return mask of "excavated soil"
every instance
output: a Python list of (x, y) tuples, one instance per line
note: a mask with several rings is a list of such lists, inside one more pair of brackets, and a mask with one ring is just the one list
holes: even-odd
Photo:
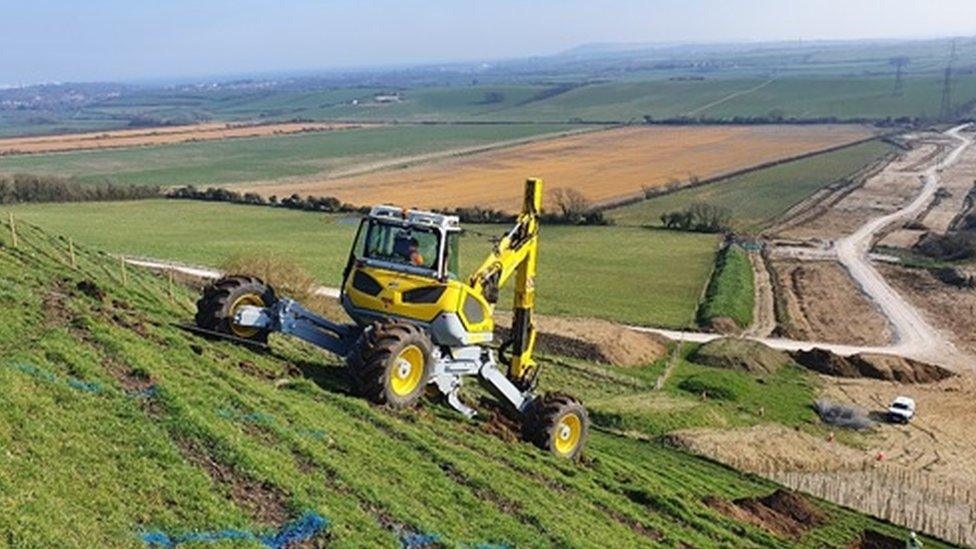
[(823, 511), (802, 496), (788, 490), (778, 489), (770, 495), (760, 498), (741, 498), (731, 502), (712, 496), (705, 497), (705, 503), (720, 512), (737, 520), (757, 526), (782, 537), (797, 538), (809, 529), (824, 523), (825, 519)]
[[(616, 324), (604, 320), (580, 318), (544, 317), (536, 315), (534, 319), (537, 327), (537, 338), (536, 349), (540, 352), (618, 366), (639, 366), (649, 364), (667, 355), (668, 349), (662, 338), (649, 334), (639, 333)], [(506, 339), (510, 332), (511, 317), (507, 314), (499, 314), (496, 320), (496, 337), (500, 340)]]
[(797, 351), (790, 353), (797, 363), (809, 369), (828, 376), (851, 378), (867, 378), (898, 382), (904, 384), (933, 383), (953, 376), (953, 373), (938, 366), (902, 357), (890, 355), (862, 353), (849, 356), (841, 356), (820, 348), (815, 348), (808, 351)]
[(942, 171), (940, 175), (940, 183), (945, 191), (920, 220), (921, 224), (931, 231), (938, 233), (945, 233), (950, 227), (959, 214), (963, 212), (968, 206), (967, 197), (974, 187), (973, 176), (976, 171), (976, 147), (970, 147), (961, 153), (956, 162)]
[(972, 434), (973, 404), (976, 400), (976, 379), (971, 375), (959, 375), (934, 383), (905, 386), (885, 381), (866, 379), (824, 378), (824, 398), (861, 407), (880, 415), (896, 396), (908, 396), (916, 400), (917, 414), (909, 425), (884, 425), (870, 443), (869, 452), (883, 454), (885, 463), (894, 463), (913, 470), (922, 471), (947, 479), (963, 491), (968, 490), (976, 498), (976, 446)]
[(788, 316), (788, 322), (782, 322), (778, 328), (781, 335), (800, 340), (866, 345), (880, 345), (888, 343), (891, 337), (887, 320), (859, 289), (844, 268), (835, 262), (824, 261), (773, 260), (771, 264), (775, 272), (782, 306)]
[(868, 458), (864, 452), (794, 429), (773, 423), (741, 428), (701, 429), (677, 431), (664, 437), (663, 441), (673, 446), (714, 459), (738, 469), (751, 472), (790, 471), (828, 471), (858, 468)]
[(720, 338), (704, 344), (696, 350), (692, 359), (696, 363), (707, 366), (753, 373), (773, 373), (782, 366), (791, 362), (791, 358), (787, 353), (773, 349), (761, 343), (752, 340), (733, 338)]
[(923, 184), (915, 174), (902, 173), (941, 152), (939, 143), (944, 142), (945, 138), (934, 135), (905, 153), (880, 172), (866, 180), (864, 184), (846, 195), (838, 202), (819, 214), (802, 222), (777, 232), (777, 236), (788, 239), (804, 241), (810, 240), (833, 241), (850, 234), (872, 218), (894, 212), (908, 203), (918, 194)]
[(856, 541), (849, 546), (852, 549), (904, 549), (906, 546), (905, 541), (873, 530), (866, 530)]
[(976, 293), (973, 289), (959, 288), (941, 282), (931, 272), (920, 269), (909, 269), (893, 265), (877, 264), (878, 270), (895, 290), (913, 305), (921, 310), (928, 322), (933, 326), (949, 336), (955, 345), (961, 350), (976, 354)]

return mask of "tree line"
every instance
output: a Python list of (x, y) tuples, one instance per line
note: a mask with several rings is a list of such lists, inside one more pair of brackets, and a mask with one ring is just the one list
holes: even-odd
[(77, 181), (53, 176), (42, 176), (26, 174), (18, 174), (8, 175), (0, 174), (0, 204), (58, 202), (75, 202), (146, 199), (162, 196), (158, 186), (144, 186), (122, 185), (109, 182), (93, 183), (81, 183)]
[[(185, 186), (170, 190), (165, 196), (171, 199), (181, 199), (223, 202), (329, 213), (346, 213), (367, 214), (371, 207), (359, 207), (346, 203), (335, 197), (310, 195), (303, 197), (297, 194), (282, 198), (272, 195), (266, 198), (256, 193), (246, 193), (215, 187), (199, 189), (193, 186)], [(543, 213), (543, 222), (553, 224), (594, 225), (607, 225), (612, 222), (601, 211), (597, 210), (578, 190), (569, 188), (557, 188), (549, 192), (550, 201), (554, 206), (554, 211)], [(457, 216), (461, 222), (480, 224), (511, 223), (515, 221), (516, 215), (497, 209), (475, 206), (440, 209), (434, 209), (438, 213)]]

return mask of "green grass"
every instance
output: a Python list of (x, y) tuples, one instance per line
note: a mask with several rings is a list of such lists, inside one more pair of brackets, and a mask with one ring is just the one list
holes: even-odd
[[(903, 92), (897, 96), (892, 94), (892, 79), (888, 77), (840, 77), (784, 78), (756, 91), (730, 100), (703, 111), (700, 115), (717, 118), (727, 118), (735, 116), (765, 116), (773, 113), (787, 118), (810, 119), (826, 117), (836, 117), (842, 119), (879, 119), (903, 117), (937, 118), (940, 114), (942, 91), (942, 78), (940, 74), (922, 77), (909, 77), (904, 80)], [(953, 84), (954, 104), (959, 106), (976, 98), (976, 75), (956, 75)]]
[[(485, 431), (485, 419), (468, 421), (434, 401), (417, 410), (394, 412), (375, 407), (350, 394), (339, 360), (285, 338), (273, 338), (267, 353), (199, 338), (172, 324), (192, 318), (194, 293), (178, 286), (171, 302), (164, 278), (132, 269), (124, 286), (115, 261), (96, 249), (77, 246), (77, 268), (68, 267), (66, 241), (21, 225), (19, 248), (12, 248), (5, 225), (0, 227), (0, 294), (7, 308), (0, 329), (0, 530), (10, 546), (140, 547), (139, 534), (150, 529), (175, 534), (235, 527), (265, 531), (310, 509), (330, 519), (326, 541), (334, 547), (398, 546), (406, 533), (435, 534), (446, 547), (489, 543), (528, 547), (559, 546), (589, 547), (687, 544), (697, 547), (844, 546), (868, 527), (903, 537), (906, 532), (823, 502), (829, 520), (796, 540), (784, 540), (719, 514), (701, 502), (708, 495), (731, 498), (769, 494), (774, 485), (660, 445), (599, 432), (592, 433), (585, 462), (577, 465), (556, 459), (524, 443), (506, 441)], [(542, 381), (546, 389), (584, 390), (577, 375), (550, 364)], [(640, 392), (638, 378), (628, 384), (602, 379), (604, 392)], [(134, 398), (126, 394), (133, 382), (156, 387), (156, 396)], [(78, 289), (81, 282), (97, 285), (107, 295), (95, 297)], [(249, 503), (246, 494), (261, 494), (260, 505)], [(277, 509), (280, 517), (263, 516), (268, 509)]]
[[(269, 250), (288, 255), (310, 270), (323, 285), (338, 285), (357, 224), (350, 217), (259, 207), (184, 201), (155, 200), (134, 202), (24, 205), (8, 208), (21, 220), (37, 224), (52, 231), (116, 252), (214, 266), (242, 252), (258, 254)], [(717, 238), (710, 235), (687, 234), (630, 227), (593, 227), (545, 226), (542, 233), (537, 298), (540, 313), (597, 317), (637, 324), (685, 327), (693, 325), (698, 301), (714, 260)], [(508, 227), (498, 225), (469, 227), (474, 230), (463, 239), (462, 270), (470, 273), (489, 252), (491, 238), (499, 235)]]
[(0, 172), (9, 172), (59, 175), (73, 177), (83, 182), (104, 181), (138, 185), (180, 185), (191, 184), (199, 186), (280, 179), (286, 177), (327, 174), (367, 163), (527, 137), (566, 130), (566, 126), (527, 125), (403, 125), (268, 137), (219, 140), (110, 150), (16, 156), (0, 158)]
[(661, 226), (661, 214), (685, 209), (692, 204), (701, 202), (723, 207), (731, 211), (733, 228), (740, 231), (754, 231), (766, 227), (789, 209), (821, 188), (849, 176), (894, 150), (893, 146), (880, 141), (871, 141), (857, 145), (765, 168), (695, 188), (680, 191), (611, 210), (609, 215), (620, 225)]
[(746, 328), (752, 323), (755, 300), (754, 293), (754, 273), (747, 252), (735, 245), (726, 248), (719, 253), (714, 272), (708, 286), (705, 296), (698, 313), (698, 321), (705, 326), (712, 320), (718, 318), (731, 318), (739, 327)]

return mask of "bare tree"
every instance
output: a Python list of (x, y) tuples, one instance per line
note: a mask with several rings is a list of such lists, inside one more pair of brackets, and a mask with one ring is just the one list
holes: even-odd
[(559, 211), (561, 216), (568, 221), (583, 219), (592, 208), (590, 201), (578, 190), (574, 188), (569, 188), (561, 187), (550, 190), (550, 197), (551, 201)]

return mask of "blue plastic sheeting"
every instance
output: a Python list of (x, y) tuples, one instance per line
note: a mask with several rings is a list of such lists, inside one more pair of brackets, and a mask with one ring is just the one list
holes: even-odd
[(286, 524), (278, 532), (262, 533), (256, 533), (247, 530), (231, 529), (189, 533), (171, 536), (160, 531), (144, 532), (140, 537), (147, 545), (171, 548), (187, 543), (209, 543), (221, 541), (232, 541), (237, 540), (258, 542), (271, 549), (283, 549), (290, 545), (310, 539), (329, 526), (329, 520), (310, 510), (298, 519)]
[(129, 391), (126, 394), (127, 397), (132, 398), (150, 398), (154, 397), (158, 395), (158, 389), (155, 385), (151, 385), (145, 388), (137, 390)]
[(405, 549), (413, 549), (429, 545), (440, 541), (440, 536), (436, 534), (407, 533), (401, 536), (401, 546)]
[(63, 384), (80, 391), (92, 393), (98, 393), (102, 389), (100, 384), (93, 382), (88, 382), (70, 377), (63, 380), (54, 374), (41, 369), (31, 364), (25, 363), (15, 363), (7, 365), (13, 368), (32, 376), (52, 383)]

